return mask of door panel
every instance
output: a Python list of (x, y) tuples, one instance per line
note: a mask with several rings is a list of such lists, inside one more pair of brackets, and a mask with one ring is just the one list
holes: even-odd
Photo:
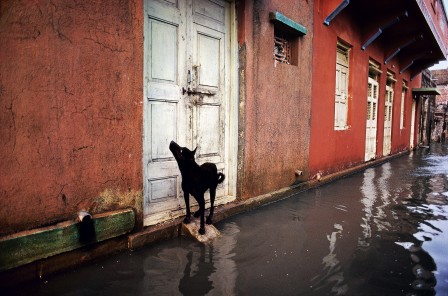
[(198, 49), (197, 60), (199, 66), (198, 85), (200, 87), (206, 87), (206, 86), (218, 88), (220, 81), (220, 39), (209, 36), (198, 32), (197, 38), (198, 46), (197, 51)]
[(193, 0), (193, 22), (207, 27), (216, 31), (222, 32), (226, 32), (226, 20), (228, 17), (228, 2), (221, 0)]
[(152, 103), (150, 106), (150, 113), (151, 139), (157, 139), (157, 141), (151, 141), (151, 161), (154, 162), (168, 160), (172, 160), (172, 153), (167, 148), (171, 140), (169, 139), (176, 139), (177, 115), (177, 103)]
[(215, 131), (220, 131), (220, 122), (221, 124), (220, 115), (220, 106), (205, 105), (198, 108), (199, 116), (197, 128), (198, 128), (198, 143), (200, 143), (200, 148), (198, 157), (210, 157), (217, 156), (221, 158), (221, 138), (222, 140), (221, 133)]
[(174, 177), (170, 177), (162, 179), (157, 180), (153, 180), (149, 182), (150, 187), (149, 190), (151, 194), (151, 201), (153, 202), (157, 202), (163, 200), (161, 199), (169, 198), (174, 199), (176, 198), (177, 186), (176, 181), (177, 183), (177, 177), (173, 176)]
[(210, 19), (214, 21), (223, 25), (224, 25), (225, 11), (224, 5), (222, 3), (205, 0), (201, 0), (199, 1), (195, 1), (194, 4), (194, 11), (195, 15), (204, 17), (206, 19)]
[(174, 83), (177, 79), (177, 69), (178, 59), (177, 50), (178, 28), (176, 24), (165, 23), (161, 21), (152, 19), (150, 22), (151, 38), (151, 78), (154, 80), (165, 80)]

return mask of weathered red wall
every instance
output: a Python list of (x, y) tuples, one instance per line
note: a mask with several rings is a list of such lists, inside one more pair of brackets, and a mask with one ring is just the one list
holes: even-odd
[(433, 1), (435, 0), (423, 0), (422, 2), (426, 7), (433, 22), (434, 26), (438, 33), (440, 37), (440, 41), (444, 43), (444, 46), (448, 46), (448, 32), (446, 12), (448, 9), (448, 7), (445, 7), (445, 12), (442, 7), (442, 0)]
[(117, 208), (132, 207), (141, 213), (142, 199), (142, 134), (143, 12), (142, 1), (84, 1), (80, 3), (68, 0), (51, 1), (34, 0), (30, 1), (3, 1), (0, 5), (0, 171), (0, 234), (36, 227), (62, 220), (73, 218), (78, 210), (84, 209), (95, 213)]
[[(330, 26), (324, 26), (323, 21), (334, 8), (332, 2), (320, 1), (314, 11), (314, 24), (312, 94), (310, 152), (310, 177), (319, 171), (325, 174), (332, 173), (364, 162), (365, 150), (368, 71), (369, 57), (380, 63), (383, 73), (380, 77), (378, 111), (377, 134), (377, 157), (381, 157), (383, 148), (384, 110), (387, 70), (392, 70), (396, 74), (395, 92), (393, 104), (393, 116), (392, 145), (391, 152), (395, 153), (406, 149), (409, 145), (412, 100), (411, 91), (413, 87), (420, 87), (420, 76), (410, 80), (410, 74), (406, 71), (400, 76), (398, 60), (392, 60), (384, 66), (384, 50), (378, 42), (371, 45), (364, 51), (361, 50), (361, 44), (367, 40), (347, 10), (343, 10), (331, 23)], [(349, 93), (348, 130), (334, 130), (336, 46), (339, 38), (351, 45), (349, 67)], [(405, 129), (400, 130), (401, 87), (403, 79), (407, 81), (409, 89), (405, 103)], [(416, 127), (418, 122), (418, 117), (416, 117)]]
[[(244, 151), (239, 168), (239, 195), (244, 198), (270, 192), (292, 184), (296, 179), (295, 170), (303, 170), (307, 175), (308, 161), (309, 129), (309, 115), (311, 96), (311, 47), (313, 35), (312, 24), (312, 13), (313, 1), (295, 1), (265, 0), (239, 2), (245, 7), (239, 9), (239, 45), (245, 47), (245, 56), (240, 61), (244, 69), (245, 89), (241, 104), (245, 105), (245, 112), (239, 120), (244, 124), (244, 139), (240, 138)], [(278, 63), (275, 67), (273, 56), (274, 36), (274, 26), (269, 19), (269, 12), (281, 12), (287, 17), (305, 26), (308, 30), (307, 35), (299, 38), (299, 66)]]

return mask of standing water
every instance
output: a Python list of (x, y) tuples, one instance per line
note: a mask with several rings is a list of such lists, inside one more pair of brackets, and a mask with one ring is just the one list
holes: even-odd
[(435, 145), (428, 149), (423, 149), (409, 155), (309, 191), (296, 194), (282, 201), (230, 218), (215, 225), (223, 234), (210, 245), (204, 245), (185, 237), (156, 244), (147, 248), (110, 257), (106, 260), (65, 273), (49, 277), (38, 283), (20, 286), (9, 292), (18, 295), (276, 295), (448, 295), (448, 146)]

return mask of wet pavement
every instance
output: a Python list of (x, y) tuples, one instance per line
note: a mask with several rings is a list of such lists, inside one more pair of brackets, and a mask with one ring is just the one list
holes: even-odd
[(164, 242), (140, 250), (126, 252), (69, 272), (45, 278), (41, 282), (22, 285), (8, 292), (17, 295), (300, 295), (448, 295), (448, 146), (435, 144), (429, 149), (421, 149), (411, 154), (309, 191), (296, 194), (286, 199), (228, 219), (214, 225), (223, 233), (212, 245), (206, 246), (185, 237)]

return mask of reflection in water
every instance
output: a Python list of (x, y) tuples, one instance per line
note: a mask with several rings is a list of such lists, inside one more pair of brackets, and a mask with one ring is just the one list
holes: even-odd
[(366, 247), (370, 245), (369, 243), (372, 233), (371, 225), (372, 221), (373, 213), (373, 207), (375, 202), (377, 198), (377, 194), (376, 187), (373, 181), (375, 177), (375, 169), (367, 169), (364, 173), (364, 179), (361, 188), (362, 196), (361, 202), (364, 206), (363, 210), (364, 214), (361, 224), (362, 230), (362, 235), (358, 239), (358, 246)]
[(140, 291), (148, 291), (148, 293), (155, 295), (178, 295), (178, 285), (173, 285), (173, 281), (176, 281), (183, 276), (183, 273), (188, 263), (188, 259), (187, 256), (189, 252), (187, 249), (180, 246), (171, 246), (160, 250), (156, 249), (147, 256), (142, 256), (144, 260), (143, 268), (145, 277), (140, 283), (142, 286)]
[[(446, 293), (447, 275), (447, 259), (448, 252), (443, 255), (446, 247), (448, 226), (446, 222), (448, 216), (446, 192), (447, 188), (448, 156), (426, 157), (422, 158), (425, 165), (417, 169), (414, 174), (409, 174), (417, 180), (407, 179), (405, 183), (398, 183), (395, 176), (392, 185), (389, 181), (392, 177), (392, 163), (388, 163), (381, 166), (381, 176), (376, 179), (375, 174), (379, 169), (369, 169), (364, 172), (364, 179), (361, 189), (364, 216), (361, 221), (362, 233), (358, 241), (359, 247), (369, 247), (369, 240), (373, 234), (378, 237), (389, 236), (391, 232), (396, 234), (396, 244), (402, 246), (408, 253), (412, 268), (412, 278), (411, 286), (413, 291), (435, 294), (435, 287), (437, 282), (444, 281), (443, 293)], [(437, 262), (444, 262), (442, 270), (438, 269), (433, 257), (438, 257)], [(397, 219), (403, 223), (396, 223)], [(412, 234), (410, 238), (406, 233)], [(444, 247), (439, 247), (443, 242)], [(406, 237), (409, 241), (403, 241)], [(400, 274), (405, 275), (404, 271)]]
[(339, 261), (335, 252), (336, 242), (338, 238), (342, 236), (343, 229), (342, 225), (338, 224), (334, 224), (335, 231), (332, 232), (331, 235), (326, 235), (329, 242), (329, 254), (324, 257), (323, 260), (324, 269), (327, 273), (324, 276), (325, 281), (331, 282), (333, 283), (331, 291), (337, 295), (344, 295), (348, 292), (348, 287), (345, 283), (344, 278), (344, 273), (342, 269)]
[[(222, 235), (210, 245), (204, 245), (184, 237), (181, 244), (162, 249), (154, 254), (151, 254), (145, 258), (145, 278), (142, 283), (144, 286), (143, 290), (155, 295), (206, 295), (211, 293), (215, 295), (233, 295), (237, 276), (236, 264), (233, 260), (234, 255), (233, 250), (235, 246), (237, 236), (240, 230), (235, 223), (228, 223), (221, 229)], [(174, 286), (172, 282), (178, 280), (178, 284)]]
[(381, 166), (381, 171), (382, 173), (378, 181), (378, 186), (380, 193), (380, 199), (381, 203), (377, 207), (377, 212), (374, 219), (374, 223), (378, 230), (379, 231), (387, 231), (391, 225), (387, 219), (387, 215), (389, 210), (389, 206), (391, 202), (391, 187), (388, 181), (391, 176), (391, 163), (386, 163)]
[(448, 147), (439, 145), (427, 150), (415, 151), (412, 156), (399, 158), (382, 165), (289, 198), (244, 214), (232, 217), (215, 225), (223, 234), (211, 245), (205, 246), (186, 237), (156, 244), (145, 249), (113, 256), (102, 262), (68, 273), (48, 278), (39, 283), (24, 285), (2, 294), (10, 295), (304, 295), (448, 295), (448, 256), (447, 252), (448, 230)]
[(210, 280), (213, 282), (214, 290), (212, 294), (217, 295), (234, 295), (235, 286), (238, 273), (236, 264), (233, 258), (235, 256), (234, 249), (237, 243), (237, 237), (240, 231), (238, 225), (234, 223), (226, 223), (222, 229), (222, 235), (217, 240), (213, 242), (214, 253), (215, 255), (214, 260), (215, 270), (220, 272), (213, 272), (210, 276)]
[[(216, 270), (213, 264), (213, 248), (209, 246), (208, 255), (208, 260), (206, 260), (206, 246), (200, 246), (200, 256), (196, 264), (196, 270), (192, 273), (193, 256), (193, 252), (189, 251), (187, 255), (187, 263), (184, 270), (184, 276), (180, 280), (179, 287), (179, 291), (184, 295), (205, 295), (213, 289), (213, 282), (209, 280), (209, 276)], [(195, 287), (194, 293), (191, 288), (192, 286)]]
[(426, 182), (422, 184), (421, 195), (419, 199), (412, 199), (408, 205), (409, 212), (419, 218), (416, 231), (413, 236), (421, 244), (417, 247), (418, 253), (411, 252), (411, 256), (415, 256), (414, 260), (415, 264), (413, 269), (416, 279), (413, 283), (413, 286), (420, 290), (431, 291), (440, 295), (448, 295), (448, 253), (447, 249), (448, 241), (448, 196), (445, 194), (448, 189), (448, 156), (434, 153), (422, 158), (426, 165), (421, 166), (415, 173), (417, 177), (423, 177)]

